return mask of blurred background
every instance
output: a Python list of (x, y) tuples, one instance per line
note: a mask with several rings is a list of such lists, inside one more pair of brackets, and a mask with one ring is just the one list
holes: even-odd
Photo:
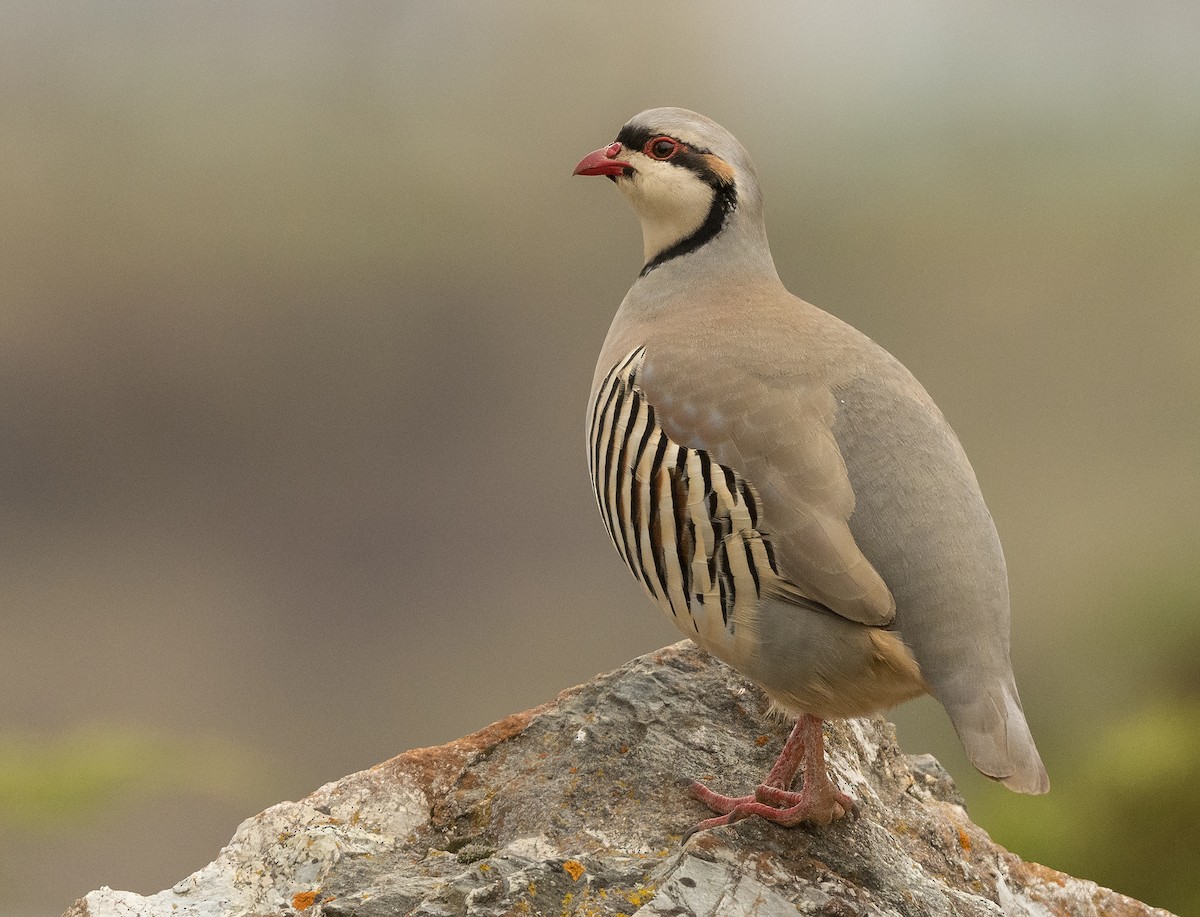
[(51, 917), (100, 884), (151, 894), (211, 861), (245, 816), (413, 747), (448, 741), (678, 638), (619, 563), (592, 504), (583, 452), (583, 414), (595, 358), (614, 310), (641, 265), (638, 224), (611, 183), (569, 175), (580, 156), (611, 141), (629, 115), (660, 104), (696, 108), (731, 128), (757, 159), (779, 272), (793, 291), (856, 325), (900, 357), (935, 396), (970, 453), (1006, 545), (1014, 602), (1013, 656), (1027, 711), (1055, 784), (1050, 797), (1021, 799), (978, 778), (933, 701), (896, 712), (905, 750), (936, 753), (961, 783), (973, 817), (1015, 852), (1184, 913), (1200, 913), (1194, 866), (1200, 858), (1200, 461), (1200, 6), (1171, 3), (603, 3), (109, 3), (0, 3), (0, 916)]

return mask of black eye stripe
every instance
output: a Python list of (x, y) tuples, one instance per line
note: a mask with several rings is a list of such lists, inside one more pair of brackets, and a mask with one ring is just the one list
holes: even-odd
[(624, 148), (640, 151), (644, 149), (649, 141), (661, 137), (673, 140), (689, 151), (696, 154), (711, 154), (709, 150), (686, 142), (661, 131), (654, 131), (644, 128), (626, 125), (617, 136), (616, 141), (622, 144)]
[[(731, 172), (720, 174), (714, 170), (708, 158), (715, 155), (708, 149), (688, 143), (665, 133), (636, 126), (625, 125), (615, 140), (625, 148), (640, 152), (654, 159), (691, 170), (715, 190), (720, 191), (732, 187)], [(660, 138), (675, 142), (679, 147), (673, 155), (663, 159), (652, 156), (646, 149), (649, 142)]]

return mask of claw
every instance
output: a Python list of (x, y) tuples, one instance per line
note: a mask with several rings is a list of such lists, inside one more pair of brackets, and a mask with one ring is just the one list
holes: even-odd
[(702, 821), (694, 825), (682, 834), (680, 845), (685, 846), (691, 838), (699, 832), (726, 825), (732, 823), (728, 814)]

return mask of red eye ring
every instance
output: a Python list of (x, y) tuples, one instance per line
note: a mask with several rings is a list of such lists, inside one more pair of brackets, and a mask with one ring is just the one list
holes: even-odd
[(683, 147), (678, 141), (668, 136), (659, 136), (648, 140), (643, 149), (644, 154), (653, 159), (663, 161), (671, 159)]

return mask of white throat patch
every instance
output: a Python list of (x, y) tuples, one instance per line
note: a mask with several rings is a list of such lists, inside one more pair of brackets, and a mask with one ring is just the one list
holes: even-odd
[(705, 221), (714, 201), (715, 191), (691, 170), (645, 158), (636, 164), (636, 174), (629, 179), (618, 182), (619, 187), (628, 197), (641, 222), (644, 245), (644, 259), (647, 264), (662, 252), (696, 232)]

